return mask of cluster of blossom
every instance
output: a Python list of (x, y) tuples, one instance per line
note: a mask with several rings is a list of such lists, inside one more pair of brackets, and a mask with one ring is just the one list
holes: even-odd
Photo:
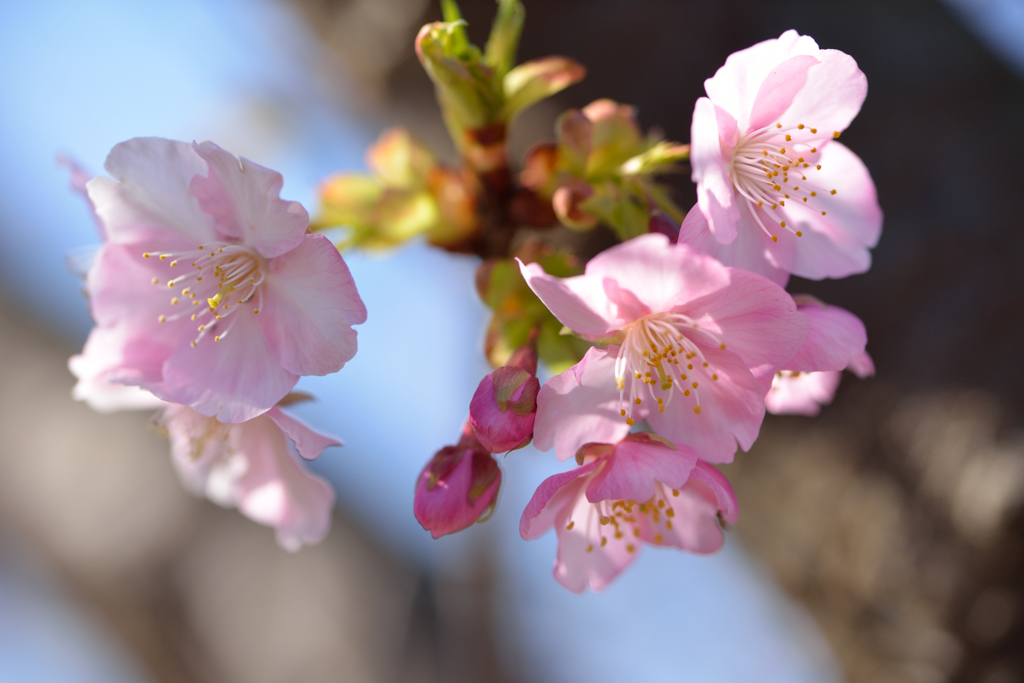
[[(577, 466), (542, 482), (521, 517), (521, 536), (530, 540), (555, 527), (559, 542), (554, 577), (572, 591), (601, 590), (633, 561), (644, 543), (709, 554), (723, 545), (722, 525), (737, 522), (738, 505), (730, 484), (716, 467), (754, 444), (766, 412), (813, 415), (832, 399), (844, 368), (862, 377), (873, 373), (864, 326), (851, 312), (784, 290), (791, 274), (813, 279), (836, 278), (866, 271), (883, 222), (873, 183), (861, 160), (836, 140), (857, 114), (866, 94), (866, 79), (852, 58), (790, 31), (730, 56), (694, 107), (689, 146), (642, 134), (632, 108), (604, 99), (560, 116), (554, 142), (533, 148), (516, 176), (509, 169), (505, 134), (519, 111), (583, 78), (584, 68), (563, 56), (514, 64), (525, 11), (518, 0), (498, 0), (498, 15), (485, 49), (470, 44), (454, 1), (444, 0), (445, 20), (424, 26), (415, 43), (463, 163), (448, 167), (404, 130), (388, 131), (367, 153), (371, 175), (340, 174), (323, 182), (321, 211), (311, 225), (301, 205), (280, 200), (281, 176), (212, 145), (139, 138), (116, 146), (105, 165), (112, 177), (91, 179), (86, 188), (105, 241), (86, 279), (96, 328), (70, 367), (79, 379), (75, 395), (101, 410), (160, 405), (179, 473), (188, 487), (274, 528), (287, 548), (325, 535), (334, 494), (294, 457), (313, 459), (327, 446), (340, 444), (281, 412), (299, 376), (335, 373), (356, 353), (354, 326), (367, 315), (338, 248), (386, 249), (418, 236), (445, 250), (480, 256), (476, 288), (492, 312), (485, 352), (496, 369), (479, 382), (457, 445), (445, 446), (427, 463), (415, 487), (414, 516), (435, 538), (464, 529), (494, 512), (503, 475), (494, 455), (533, 445)], [(684, 213), (654, 177), (689, 159), (699, 202)], [(600, 227), (621, 242), (583, 263), (584, 234)], [(347, 237), (334, 246), (317, 229), (346, 227)], [(539, 363), (552, 372), (542, 386)]]
[(300, 376), (336, 373), (357, 352), (354, 325), (366, 320), (366, 311), (342, 256), (326, 237), (308, 232), (308, 214), (298, 203), (281, 200), (282, 176), (209, 143), (190, 144), (154, 138), (137, 138), (114, 146), (104, 166), (113, 178), (73, 176), (90, 202), (103, 241), (86, 276), (86, 287), (95, 324), (81, 354), (70, 358), (70, 369), (78, 379), (73, 395), (100, 411), (160, 408), (156, 421), (170, 436), (174, 466), (188, 489), (276, 529), (279, 543), (289, 550), (321, 540), (328, 531), (335, 496), (328, 483), (305, 468), (294, 455), (310, 461), (341, 441), (315, 431), (281, 409), (306, 396), (291, 392)]

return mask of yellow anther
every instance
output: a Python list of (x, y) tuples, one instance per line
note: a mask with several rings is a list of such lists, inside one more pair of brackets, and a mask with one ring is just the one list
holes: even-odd
[(785, 139), (787, 141), (791, 141), (792, 138), (791, 137), (789, 134), (786, 134)]
[(626, 420), (627, 425), (632, 426), (635, 424), (635, 420), (633, 418), (629, 417)]
[(654, 543), (657, 544), (661, 544), (663, 541), (663, 536), (660, 534), (656, 534), (654, 537)]
[(701, 412), (701, 406), (697, 405), (698, 406), (694, 406), (693, 410), (694, 414), (698, 414), (698, 416)]
[(171, 288), (173, 288), (175, 283), (173, 281), (169, 281), (168, 283), (168, 287)]
[(167, 260), (165, 259), (169, 256), (166, 254), (161, 254), (159, 257), (160, 260)]
[(600, 543), (601, 547), (604, 547), (607, 543), (607, 538), (605, 537), (601, 537), (601, 541)]
[(173, 305), (177, 305), (179, 303), (179, 299), (177, 297), (173, 297), (171, 300), (171, 304)]
[(627, 552), (631, 553), (635, 551), (635, 546), (632, 544), (627, 544), (626, 547)]
[(205, 325), (200, 325), (197, 329), (197, 331), (201, 332), (205, 329)]
[(683, 393), (684, 396), (689, 396), (691, 392), (690, 391), (689, 389), (685, 389)]
[(811, 128), (810, 131), (812, 134), (816, 134), (817, 130), (816, 128)]
[(834, 139), (838, 139), (840, 136), (840, 132), (838, 131), (834, 131), (833, 136)]
[(831, 195), (835, 195), (837, 191), (834, 189), (833, 188), (830, 192)]
[(801, 130), (805, 128), (804, 124), (800, 123), (802, 124), (798, 124), (797, 128)]
[(215, 336), (214, 339), (215, 342), (219, 342), (220, 340), (220, 336), (218, 335), (219, 336)]
[(719, 378), (717, 374), (713, 374), (712, 377), (713, 380), (718, 380)]
[(817, 195), (815, 191), (812, 191), (810, 194), (811, 197), (816, 197)]
[(259, 314), (260, 312), (260, 310), (258, 309), (254, 309), (253, 312), (255, 314)]
[(777, 184), (775, 185), (773, 185), (773, 190), (777, 191), (781, 191), (781, 186)]
[(724, 350), (726, 349), (726, 345), (723, 343), (721, 344), (720, 345), (720, 350)]
[(626, 414), (626, 410), (624, 409), (620, 409), (620, 416), (623, 416), (623, 418)]
[(154, 284), (154, 285), (159, 283), (159, 278), (155, 277), (154, 276), (151, 280), (151, 283)]
[(827, 211), (822, 211), (821, 214), (823, 216), (827, 215), (826, 212)]
[(782, 149), (781, 147), (779, 151), (781, 154), (785, 154), (786, 152), (786, 148), (784, 147)]
[(169, 265), (173, 268), (177, 266), (178, 262), (177, 260), (173, 260)]
[(638, 528), (634, 528), (634, 532), (633, 533), (634, 537), (639, 537), (640, 535), (640, 529)]
[(803, 232), (798, 230), (795, 234), (797, 237), (801, 237), (803, 233), (801, 233)]
[(568, 525), (566, 527), (567, 530), (569, 530), (573, 529), (574, 525), (574, 521), (570, 521)]
[(593, 544), (588, 544), (586, 551), (587, 553), (592, 552), (594, 547)]
[(143, 257), (148, 259), (149, 258), (151, 257), (151, 253), (147, 252), (143, 252)]
[(781, 221), (780, 224), (781, 227), (785, 228), (786, 226), (786, 221)]
[(640, 397), (636, 397), (634, 401), (636, 403), (634, 404), (640, 405), (641, 403), (642, 402)]
[(778, 241), (778, 237), (774, 235), (772, 235), (772, 240), (773, 242), (777, 242)]
[(167, 322), (166, 321), (166, 317), (165, 315), (161, 315), (158, 317), (158, 321), (161, 323)]
[(810, 153), (816, 153), (816, 147), (812, 147), (810, 151), (812, 152)]
[(691, 386), (695, 389), (698, 388), (699, 384), (697, 381), (693, 382)]
[(821, 170), (821, 165), (819, 164), (817, 164), (816, 167), (817, 170)]
[(782, 126), (782, 124), (780, 123), (776, 123), (776, 128), (781, 128)]

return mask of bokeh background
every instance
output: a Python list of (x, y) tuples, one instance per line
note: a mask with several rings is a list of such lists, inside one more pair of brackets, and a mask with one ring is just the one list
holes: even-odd
[[(869, 79), (869, 99), (843, 139), (871, 169), (887, 219), (871, 272), (839, 281), (791, 284), (863, 317), (879, 374), (866, 382), (846, 377), (835, 401), (818, 419), (768, 417), (755, 448), (726, 469), (740, 499), (741, 517), (721, 554), (708, 558), (652, 549), (602, 595), (571, 596), (550, 577), (554, 537), (525, 544), (516, 534), (519, 514), (538, 482), (561, 467), (550, 456), (526, 448), (504, 458), (505, 483), (494, 519), (455, 537), (432, 542), (411, 515), (413, 481), (434, 450), (456, 438), (476, 383), (487, 370), (480, 351), (485, 314), (471, 287), (475, 261), (412, 244), (382, 258), (353, 254), (348, 259), (370, 312), (356, 359), (337, 376), (302, 381), (321, 400), (301, 407), (303, 418), (346, 439), (315, 464), (339, 491), (333, 530), (325, 543), (290, 556), (275, 546), (272, 531), (182, 492), (170, 466), (166, 445), (141, 414), (97, 415), (71, 400), (66, 358), (80, 347), (91, 324), (75, 266), (97, 238), (89, 214), (54, 158), (64, 154), (96, 173), (114, 143), (138, 135), (209, 140), (285, 173), (284, 196), (314, 207), (317, 181), (335, 170), (361, 170), (363, 149), (387, 126), (405, 124), (445, 157), (453, 154), (411, 43), (419, 26), (441, 14), (430, 0), (179, 0), (173, 3), (49, 0), (3, 4), (0, 26), (0, 487), (0, 682), (604, 681), (652, 677), (660, 680), (915, 683), (1024, 681), (1024, 245), (1020, 198), (1024, 181), (1024, 4), (1017, 0), (874, 0), (844, 1), (528, 0), (521, 59), (564, 53), (589, 67), (587, 80), (524, 115), (511, 137), (517, 159), (534, 142), (551, 140), (557, 113), (605, 96), (638, 106), (641, 122), (685, 143), (694, 101), (727, 54), (792, 28), (854, 56)], [(462, 0), (472, 38), (482, 44), (494, 10), (492, 0)], [(674, 180), (680, 205), (690, 206), (694, 194), (684, 171)]]

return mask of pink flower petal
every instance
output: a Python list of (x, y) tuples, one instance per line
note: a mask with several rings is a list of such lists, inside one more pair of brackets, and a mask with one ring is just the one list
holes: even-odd
[(821, 406), (831, 403), (841, 378), (841, 371), (803, 372), (795, 375), (784, 371), (776, 376), (769, 391), (764, 398), (767, 411), (773, 414), (788, 414), (814, 416), (820, 412)]
[(654, 431), (676, 443), (691, 447), (701, 459), (710, 462), (731, 462), (738, 445), (747, 451), (756, 439), (764, 414), (764, 395), (766, 390), (760, 382), (752, 376), (746, 365), (737, 355), (727, 351), (704, 348), (705, 358), (719, 379), (700, 383), (699, 390), (701, 413), (693, 413), (694, 396), (686, 397), (676, 394), (663, 413), (652, 410), (645, 416)]
[(302, 543), (316, 543), (326, 535), (330, 523), (334, 499), (334, 492), (323, 479), (308, 472), (292, 454), (285, 434), (273, 420), (265, 415), (240, 424), (224, 424), (182, 405), (168, 405), (161, 418), (171, 440), (173, 463), (185, 487), (197, 495), (203, 495), (222, 506), (235, 506), (250, 519), (275, 528), (279, 545), (294, 552)]
[(298, 202), (280, 200), (283, 178), (280, 174), (244, 158), (238, 158), (208, 141), (201, 144), (193, 144), (193, 149), (209, 164), (209, 174), (192, 177), (189, 187), (190, 193), (197, 199), (203, 211), (215, 219), (218, 236), (222, 239), (252, 246), (265, 258), (276, 257), (295, 248), (301, 240), (308, 226), (308, 214)]
[(873, 361), (866, 351), (855, 355), (851, 358), (847, 368), (859, 378), (863, 379), (875, 375), (875, 369)]
[(795, 55), (780, 63), (771, 70), (760, 86), (751, 109), (749, 129), (754, 130), (768, 126), (778, 121), (782, 115), (791, 105), (795, 97), (804, 87), (808, 79), (808, 73), (811, 67), (820, 63), (818, 59), (809, 55)]
[(605, 545), (600, 544), (599, 524), (586, 525), (581, 523), (574, 524), (572, 529), (567, 529), (570, 519), (586, 519), (593, 515), (592, 505), (587, 501), (586, 496), (576, 493), (574, 504), (564, 506), (556, 513), (554, 522), (558, 540), (558, 553), (554, 568), (554, 576), (565, 588), (580, 594), (588, 587), (595, 591), (601, 591), (638, 557), (641, 544), (635, 538), (621, 539), (610, 538)]
[(592, 503), (604, 500), (631, 500), (641, 502), (649, 500), (655, 494), (655, 482), (660, 481), (674, 488), (682, 488), (690, 476), (690, 472), (698, 461), (693, 449), (683, 446), (672, 448), (653, 439), (633, 439), (636, 435), (631, 435), (616, 445), (613, 455), (607, 457), (608, 463), (602, 470), (593, 476), (586, 490), (586, 497)]
[[(317, 235), (304, 235), (296, 248), (270, 261), (268, 275), (264, 286), (264, 303), (258, 319), (269, 348), (286, 370), (298, 375), (326, 375), (340, 370), (355, 354), (357, 349), (356, 332), (350, 326), (366, 321), (366, 310), (344, 260), (326, 237)], [(250, 311), (241, 311), (238, 315), (247, 315)]]
[(113, 372), (118, 372), (126, 365), (139, 368), (139, 380), (160, 381), (160, 362), (154, 363), (145, 357), (150, 349), (144, 345), (127, 345), (123, 327), (108, 328), (94, 328), (88, 338), (82, 353), (69, 359), (69, 368), (78, 381), (72, 391), (73, 399), (86, 402), (95, 411), (107, 413), (123, 410), (146, 409), (156, 408), (164, 404), (151, 393), (137, 386), (129, 386), (109, 382), (106, 378)]
[(588, 338), (597, 339), (610, 336), (617, 326), (610, 308), (608, 300), (600, 281), (584, 276), (559, 278), (548, 275), (538, 263), (526, 264), (519, 261), (522, 276), (533, 291), (560, 322), (580, 335)]
[(710, 554), (720, 549), (724, 542), (724, 535), (718, 521), (717, 515), (718, 511), (705, 485), (698, 481), (691, 481), (668, 500), (674, 515), (671, 519), (672, 528), (668, 529), (664, 524), (656, 524), (646, 515), (641, 515), (637, 521), (641, 539), (646, 543), (670, 546), (700, 554)]
[(266, 414), (286, 435), (294, 444), (299, 455), (306, 460), (315, 460), (325, 448), (333, 446), (339, 447), (343, 446), (343, 442), (335, 437), (316, 431), (305, 423), (275, 406), (269, 410)]
[[(193, 348), (187, 343), (176, 348), (163, 365), (164, 386), (151, 388), (159, 397), (172, 402), (189, 405), (202, 415), (215, 416), (222, 422), (234, 423), (249, 420), (269, 410), (295, 386), (299, 376), (284, 369), (276, 359), (259, 329), (257, 317), (244, 309), (232, 315), (230, 333), (217, 342), (207, 336)], [(198, 383), (195, 378), (204, 378)]]
[(531, 540), (539, 537), (551, 529), (560, 510), (582, 493), (582, 488), (586, 483), (585, 479), (576, 483), (580, 477), (584, 477), (601, 464), (603, 461), (596, 461), (587, 465), (546, 478), (537, 489), (526, 507), (520, 521), (520, 534), (526, 540)]
[(839, 371), (847, 367), (852, 358), (862, 353), (867, 342), (867, 335), (863, 324), (858, 317), (839, 307), (810, 303), (799, 307), (800, 312), (806, 316), (810, 324), (810, 329), (804, 342), (794, 356), (784, 365), (785, 369), (805, 372), (820, 371)]
[(788, 30), (777, 39), (767, 40), (730, 55), (723, 66), (716, 72), (715, 76), (705, 81), (705, 90), (709, 98), (736, 118), (742, 133), (751, 130), (750, 116), (763, 83), (775, 67), (793, 56), (802, 55), (817, 56), (820, 51), (814, 40), (808, 36), (800, 36), (795, 30)]
[(836, 195), (825, 194), (813, 206), (795, 203), (787, 207), (786, 215), (790, 217), (794, 226), (804, 232), (802, 237), (789, 236), (796, 244), (796, 259), (791, 273), (812, 279), (836, 278), (866, 271), (871, 265), (870, 249), (876, 245), (880, 235), (883, 216), (877, 201), (875, 186), (866, 168), (858, 157), (838, 142), (831, 142), (821, 150), (818, 160), (822, 167), (815, 180), (827, 192), (836, 188)]
[[(671, 245), (664, 234), (646, 234), (610, 248), (594, 257), (586, 266), (586, 273), (583, 277), (601, 282), (603, 288), (605, 279), (613, 279), (652, 311), (669, 311), (679, 303), (700, 297), (729, 285), (729, 273), (718, 262), (685, 245)], [(632, 320), (621, 320), (624, 324)]]
[(721, 288), (702, 297), (679, 306), (679, 310), (697, 321), (703, 331), (712, 333), (731, 351), (744, 360), (755, 377), (766, 380), (765, 389), (772, 374), (783, 366), (796, 352), (807, 336), (809, 326), (807, 318), (798, 311), (791, 297), (779, 286), (763, 277), (740, 269), (730, 268), (727, 272), (730, 286)]
[[(709, 229), (719, 243), (730, 244), (736, 237), (739, 218), (735, 194), (729, 171), (729, 155), (732, 149), (723, 149), (723, 136), (734, 138), (737, 130), (734, 119), (706, 98), (699, 98), (696, 103), (691, 126), (691, 153), (692, 179), (698, 186), (698, 206), (707, 219)], [(720, 119), (724, 120), (726, 129), (720, 130)]]
[(826, 137), (845, 130), (860, 110), (867, 93), (867, 80), (852, 57), (837, 50), (821, 50), (815, 55), (821, 63), (809, 69), (805, 86), (794, 95), (791, 104), (784, 114), (785, 121), (790, 124), (801, 123), (818, 128)]
[(718, 469), (707, 463), (698, 461), (695, 468), (691, 473), (691, 481), (700, 481), (706, 486), (713, 496), (713, 500), (727, 523), (734, 524), (738, 521), (738, 503), (732, 487), (728, 480)]
[(284, 432), (268, 418), (259, 418), (240, 426), (239, 446), (249, 466), (237, 482), (236, 496), (239, 510), (249, 518), (277, 529), (277, 541), (286, 549), (293, 551), (303, 544), (317, 543), (325, 537), (329, 529), (335, 496), (330, 486), (321, 478), (306, 471), (289, 451)]
[(113, 178), (95, 177), (87, 183), (88, 194), (110, 242), (129, 242), (158, 237), (165, 232), (176, 233), (191, 243), (199, 244), (214, 238), (214, 223), (211, 217), (202, 212), (196, 199), (189, 195), (188, 188), (192, 177), (206, 171), (206, 163), (185, 143), (155, 138), (135, 138), (114, 146), (104, 166)]
[(556, 456), (563, 461), (573, 457), (581, 446), (589, 442), (617, 442), (628, 433), (629, 427), (619, 413), (619, 398), (614, 379), (614, 358), (605, 351), (590, 349), (587, 354), (587, 365), (578, 383), (573, 367), (551, 378), (542, 386), (537, 399), (538, 407), (534, 430), (534, 445), (538, 450), (546, 451), (554, 447)]
[(750, 271), (759, 274), (784, 287), (789, 280), (789, 271), (784, 265), (791, 266), (795, 258), (795, 246), (791, 240), (773, 242), (754, 220), (748, 207), (744, 203), (739, 206), (738, 231), (742, 236), (727, 245), (719, 243), (709, 228), (707, 220), (697, 204), (688, 212), (680, 228), (678, 242), (711, 256), (727, 266)]

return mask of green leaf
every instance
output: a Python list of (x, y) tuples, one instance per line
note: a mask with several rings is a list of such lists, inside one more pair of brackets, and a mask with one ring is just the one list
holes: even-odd
[(515, 63), (521, 33), (525, 18), (525, 10), (520, 0), (498, 0), (498, 10), (484, 52), (484, 61), (493, 69), (498, 80), (503, 79)]
[(548, 97), (583, 79), (586, 74), (585, 68), (580, 64), (566, 57), (552, 56), (522, 63), (509, 71), (504, 77), (503, 86), (505, 101), (502, 111), (503, 120), (509, 121), (525, 109), (539, 101)]

